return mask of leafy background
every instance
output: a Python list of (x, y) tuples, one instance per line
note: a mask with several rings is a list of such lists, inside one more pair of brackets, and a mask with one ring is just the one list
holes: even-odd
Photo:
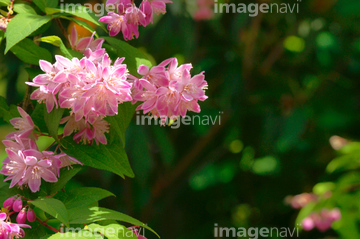
[[(190, 17), (195, 1), (174, 0), (167, 14), (155, 19), (154, 24), (140, 30), (140, 38), (129, 43), (152, 57), (156, 63), (175, 55), (181, 63), (191, 62), (194, 66), (193, 75), (204, 70), (210, 87), (207, 93), (209, 99), (202, 103), (201, 116), (222, 116), (221, 125), (183, 125), (178, 129), (148, 125), (140, 126), (135, 124), (135, 115), (126, 132), (126, 149), (136, 179), (120, 177), (111, 173), (90, 168), (83, 169), (67, 187), (68, 191), (78, 186), (101, 187), (117, 195), (101, 201), (100, 205), (128, 214), (148, 224), (164, 238), (188, 239), (203, 238), (213, 238), (214, 223), (229, 227), (293, 227), (297, 213), (283, 202), (286, 196), (310, 191), (317, 182), (330, 180), (332, 176), (325, 173), (326, 165), (337, 155), (328, 142), (331, 135), (337, 135), (353, 140), (359, 140), (360, 129), (359, 125), (360, 29), (359, 2), (349, 0), (302, 0), (299, 14), (261, 14), (254, 18), (241, 14), (216, 14), (214, 20), (196, 22)], [(9, 104), (19, 104), (27, 91), (24, 82), (28, 80), (27, 65), (21, 62), (11, 51), (6, 56), (0, 55), (0, 95), (5, 96)], [(336, 233), (331, 230), (324, 234), (315, 231), (302, 233), (301, 238), (325, 238), (336, 237)], [(43, 36), (61, 35), (60, 29), (53, 21)], [(3, 121), (0, 128), (2, 138), (13, 129)], [(58, 55), (57, 49), (45, 43), (39, 45)], [(105, 36), (104, 31), (98, 27), (97, 31), (100, 36)], [(1, 45), (1, 51), (5, 50), (4, 41)], [(44, 148), (48, 143), (42, 138)], [(149, 238), (156, 237), (148, 233)]]

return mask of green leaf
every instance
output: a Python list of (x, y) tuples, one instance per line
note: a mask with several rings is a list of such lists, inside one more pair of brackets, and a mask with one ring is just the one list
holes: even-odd
[(58, 4), (58, 0), (33, 0), (33, 1), (40, 9), (41, 10), (44, 12), (46, 12), (46, 8), (48, 7), (49, 8), (53, 8), (57, 6)]
[(114, 132), (115, 131), (121, 139), (123, 143), (123, 147), (125, 147), (125, 132), (130, 123), (136, 109), (137, 105), (134, 105), (130, 102), (127, 102), (120, 104), (118, 108), (118, 114), (114, 116), (106, 117), (106, 121), (110, 122), (111, 128), (110, 132)]
[(51, 44), (60, 48), (61, 51), (64, 55), (66, 57), (69, 59), (72, 59), (73, 57), (73, 56), (70, 52), (66, 47), (62, 40), (57, 36), (45, 36), (47, 37), (43, 37), (36, 40), (39, 41)]
[(2, 31), (0, 31), (0, 45), (5, 38), (5, 33)]
[(9, 107), (7, 103), (5, 98), (1, 96), (0, 97), (0, 117), (3, 117), (9, 114), (10, 114), (9, 111)]
[(27, 38), (25, 38), (11, 49), (12, 52), (20, 59), (26, 63), (28, 63), (34, 65), (39, 65), (39, 60), (43, 59), (44, 60), (51, 62), (52, 60), (52, 56), (50, 52), (48, 50), (37, 45), (31, 40)]
[(90, 208), (77, 208), (69, 211), (69, 216), (71, 225), (72, 224), (89, 224), (95, 222), (103, 221), (108, 220), (114, 220), (129, 223), (133, 225), (142, 227), (147, 229), (158, 235), (156, 232), (145, 224), (136, 219), (133, 218), (125, 214), (119, 212), (104, 208), (98, 207), (94, 207)]
[(0, 0), (0, 6), (6, 6), (10, 5), (11, 1), (9, 0)]
[(114, 173), (124, 178), (124, 174), (129, 177), (134, 177), (134, 174), (129, 163), (126, 153), (119, 138), (113, 142), (106, 145), (99, 144), (99, 146), (95, 145), (84, 145), (78, 144), (70, 137), (66, 137), (61, 140), (62, 147), (65, 153), (75, 158), (86, 165), (92, 167), (99, 169), (106, 170)]
[(44, 113), (46, 109), (45, 104), (40, 103), (38, 104), (37, 104), (34, 110), (31, 115), (31, 117), (35, 125), (39, 128), (42, 133), (48, 133), (48, 129), (46, 125), (46, 123), (44, 117)]
[(16, 12), (20, 14), (21, 13), (26, 13), (36, 15), (36, 11), (32, 8), (30, 4), (23, 2), (25, 3), (15, 3), (13, 9)]
[(32, 204), (57, 219), (63, 223), (67, 226), (69, 226), (69, 221), (68, 216), (65, 205), (60, 201), (56, 199), (52, 198), (41, 198), (43, 199), (39, 199), (29, 202)]
[(53, 109), (49, 114), (47, 111), (45, 106), (44, 117), (44, 119), (49, 133), (54, 139), (60, 143), (60, 141), (58, 137), (58, 132), (60, 120), (62, 119), (63, 114), (65, 110), (63, 108)]
[[(62, 9), (58, 9), (61, 11), (57, 11), (62, 13), (65, 13), (70, 14), (76, 16), (93, 23), (98, 26), (102, 27), (105, 31), (106, 30), (102, 24), (97, 20), (99, 20), (98, 16), (97, 18), (94, 12), (93, 12), (88, 8), (79, 4), (72, 4), (74, 5), (70, 5)], [(56, 12), (55, 10), (51, 9), (47, 9), (48, 12)]]
[(79, 172), (81, 171), (82, 167), (83, 166), (78, 165), (74, 165), (69, 169), (65, 168), (61, 169), (60, 176), (60, 177), (56, 183), (51, 183), (50, 190), (50, 195), (55, 193), (59, 191), (63, 188), (64, 188), (68, 181), (72, 178)]
[(95, 202), (99, 201), (107, 197), (114, 196), (116, 196), (115, 195), (108, 191), (100, 188), (87, 187), (84, 187), (80, 188), (76, 188), (67, 192), (66, 197), (63, 201), (67, 209), (71, 209), (73, 208), (89, 206)]
[(90, 232), (86, 230), (73, 229), (73, 230), (63, 233), (57, 233), (48, 238), (49, 239), (60, 239), (69, 238), (84, 239), (82, 238), (91, 239), (100, 239), (102, 238), (101, 235), (95, 235)]
[(123, 41), (110, 37), (104, 37), (104, 38), (113, 48), (117, 54), (118, 57), (125, 57), (124, 63), (128, 65), (127, 66), (131, 74), (136, 75), (137, 75), (137, 71), (138, 67), (142, 64), (151, 67), (152, 65), (150, 61), (145, 54), (136, 48)]
[(6, 38), (7, 46), (6, 44), (5, 54), (14, 46), (32, 33), (51, 20), (51, 16), (42, 16), (30, 14), (17, 14), (9, 23), (7, 29), (6, 34)]
[(121, 239), (130, 238), (137, 239), (137, 237), (134, 232), (130, 229), (129, 229), (122, 225), (115, 223), (105, 225), (95, 224), (96, 223), (91, 224), (87, 227), (91, 232), (95, 233), (99, 233), (105, 236), (109, 239)]

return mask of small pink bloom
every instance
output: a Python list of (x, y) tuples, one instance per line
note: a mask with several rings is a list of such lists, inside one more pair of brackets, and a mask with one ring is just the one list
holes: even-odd
[(111, 36), (114, 36), (118, 34), (121, 30), (123, 34), (125, 40), (129, 40), (130, 39), (129, 37), (130, 33), (127, 25), (127, 21), (124, 15), (120, 15), (113, 12), (110, 12), (109, 14), (108, 12), (108, 16), (105, 16), (99, 19), (100, 22), (103, 22), (108, 24), (107, 28), (108, 28), (110, 37)]
[(27, 212), (27, 216), (26, 216), (28, 221), (30, 222), (34, 222), (36, 219), (36, 215), (33, 209), (29, 208)]
[(92, 125), (93, 127), (93, 131), (94, 139), (97, 145), (99, 145), (99, 142), (103, 144), (107, 144), (107, 140), (105, 134), (105, 133), (109, 133), (110, 124), (106, 121), (98, 118)]
[(313, 229), (315, 226), (314, 222), (311, 217), (309, 217), (305, 218), (302, 222), (302, 226), (305, 231), (309, 231)]
[(25, 224), (26, 222), (26, 208), (25, 208), (21, 210), (18, 214), (16, 218), (16, 222), (19, 224)]
[(14, 127), (16, 129), (18, 129), (18, 131), (11, 133), (10, 134), (6, 136), (6, 138), (13, 139), (15, 139), (15, 136), (19, 136), (19, 138), (26, 138), (31, 134), (34, 129), (35, 126), (31, 118), (22, 108), (18, 107), (18, 110), (21, 116), (21, 117), (11, 119), (10, 122)]
[(1, 169), (0, 173), (6, 176), (9, 176), (4, 181), (11, 180), (10, 188), (14, 187), (17, 184), (22, 180), (26, 171), (27, 166), (25, 162), (25, 158), (22, 152), (20, 151), (17, 153), (9, 149), (6, 149), (8, 156), (7, 160), (3, 162), (2, 171)]
[(3, 206), (5, 208), (9, 211), (12, 210), (14, 202), (15, 202), (15, 198), (13, 197), (11, 197), (4, 201)]
[(43, 179), (48, 182), (57, 182), (58, 180), (55, 174), (50, 170), (49, 169), (52, 165), (52, 161), (45, 159), (43, 160), (44, 156), (43, 154), (34, 150), (27, 150), (23, 152), (26, 156), (26, 163), (28, 166), (23, 181), (28, 184), (31, 191), (35, 192), (39, 191), (41, 183), (41, 179)]
[(13, 211), (16, 212), (20, 212), (22, 208), (23, 204), (21, 199), (19, 198), (17, 198), (14, 203), (13, 206)]

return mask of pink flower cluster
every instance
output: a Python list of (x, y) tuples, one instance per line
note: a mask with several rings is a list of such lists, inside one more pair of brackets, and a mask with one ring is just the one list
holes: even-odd
[(295, 209), (300, 209), (304, 207), (309, 203), (312, 202), (317, 201), (318, 198), (319, 197), (312, 193), (301, 193), (303, 194), (296, 195), (292, 197), (291, 197), (290, 201), (290, 205)]
[(214, 17), (214, 13), (213, 9), (214, 1), (212, 0), (197, 0), (197, 4), (198, 8), (194, 14), (193, 17), (196, 21), (205, 20), (209, 20), (213, 18)]
[(149, 112), (156, 118), (160, 117), (162, 125), (164, 125), (167, 119), (175, 120), (180, 116), (185, 116), (188, 111), (200, 112), (200, 107), (197, 101), (205, 101), (208, 97), (204, 94), (208, 86), (203, 72), (192, 77), (189, 71), (193, 68), (191, 64), (185, 64), (178, 66), (178, 62), (176, 58), (171, 58), (164, 61), (157, 66), (150, 68), (144, 65), (139, 66), (138, 73), (143, 76), (143, 77), (134, 81), (133, 94), (133, 102), (139, 101), (144, 102), (138, 106), (137, 110), (141, 110), (145, 113)]
[[(25, 221), (34, 222), (36, 219), (36, 215), (34, 211), (30, 208), (30, 205), (25, 205), (23, 208), (23, 203), (20, 197), (15, 196), (7, 199), (3, 204), (3, 206), (7, 211), (8, 212), (12, 214), (14, 213), (18, 213), (17, 217), (16, 218), (16, 222), (19, 224), (24, 224), (27, 222)], [(13, 213), (10, 212), (13, 211)]]
[(84, 53), (87, 48), (88, 50), (88, 48), (93, 52), (99, 50), (100, 50), (102, 45), (105, 40), (101, 38), (95, 39), (94, 38), (95, 32), (93, 33), (91, 37), (85, 37), (80, 39), (79, 40), (78, 35), (75, 25), (72, 29), (71, 33), (68, 38), (72, 49), (77, 51), (81, 53)]
[(106, 4), (107, 6), (112, 5), (118, 12), (109, 12), (107, 16), (102, 17), (99, 21), (103, 22), (108, 24), (109, 36), (115, 36), (121, 31), (125, 40), (130, 40), (134, 38), (134, 36), (138, 39), (139, 33), (138, 26), (141, 25), (145, 27), (151, 22), (153, 22), (153, 13), (160, 14), (158, 13), (166, 14), (166, 3), (172, 3), (172, 1), (166, 0), (143, 0), (139, 8), (130, 0), (107, 0)]
[(5, 213), (6, 212), (1, 212), (0, 215), (0, 239), (6, 239), (21, 238), (25, 237), (25, 233), (23, 229), (21, 228), (32, 228), (28, 225), (24, 224), (19, 224), (11, 223), (9, 218), (9, 214)]
[(76, 132), (78, 133), (73, 137), (78, 143), (82, 142), (86, 144), (91, 144), (94, 139), (97, 144), (107, 144), (105, 133), (109, 132), (109, 123), (102, 118), (108, 116), (113, 116), (118, 114), (118, 105), (124, 102), (132, 100), (131, 93), (131, 89), (132, 85), (127, 81), (128, 73), (127, 66), (122, 63), (125, 58), (119, 58), (112, 64), (109, 56), (101, 46), (103, 41), (93, 41), (92, 37), (88, 39), (78, 41), (74, 30), (71, 38), (76, 49), (83, 51), (83, 45), (88, 44), (84, 51), (85, 56), (81, 60), (74, 58), (71, 60), (58, 55), (55, 56), (56, 60), (54, 64), (41, 60), (40, 67), (44, 73), (35, 77), (32, 82), (27, 82), (28, 85), (39, 87), (32, 93), (31, 98), (41, 102), (45, 101), (47, 106), (47, 111), (51, 112), (55, 106), (71, 110), (71, 115), (62, 119), (61, 123), (66, 123), (64, 133), (64, 137)]
[(323, 232), (331, 228), (332, 223), (341, 219), (341, 213), (339, 209), (335, 208), (331, 210), (326, 209), (322, 209), (322, 211), (318, 213), (314, 212), (307, 217), (302, 221), (302, 226), (304, 230), (309, 231), (315, 228), (316, 228), (320, 231)]
[(48, 182), (57, 182), (60, 172), (60, 168), (67, 167), (73, 164), (81, 164), (80, 162), (64, 153), (57, 154), (56, 156), (54, 152), (48, 151), (40, 152), (36, 144), (37, 134), (33, 133), (35, 126), (30, 116), (22, 109), (18, 106), (18, 111), (22, 117), (15, 118), (10, 121), (18, 131), (10, 134), (6, 137), (7, 139), (2, 141), (5, 146), (8, 157), (3, 160), (3, 164), (0, 173), (8, 177), (3, 181), (7, 181), (11, 180), (10, 189), (16, 185), (20, 187), (27, 185), (33, 193), (39, 191), (42, 179)]

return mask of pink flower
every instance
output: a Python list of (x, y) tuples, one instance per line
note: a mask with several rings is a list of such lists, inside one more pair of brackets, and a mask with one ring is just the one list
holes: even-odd
[(19, 224), (25, 224), (26, 222), (26, 208), (25, 208), (21, 210), (18, 214), (16, 218), (16, 222)]
[(323, 232), (331, 228), (332, 223), (341, 219), (341, 213), (339, 209), (336, 208), (332, 210), (324, 209), (319, 213), (315, 212), (311, 214), (302, 221), (302, 225), (304, 230), (308, 231), (311, 230), (316, 227), (319, 231)]
[(26, 156), (26, 163), (28, 167), (26, 170), (25, 176), (24, 177), (23, 182), (28, 184), (31, 191), (35, 192), (39, 191), (41, 183), (41, 179), (43, 179), (48, 182), (57, 182), (58, 180), (55, 174), (50, 170), (49, 169), (52, 165), (52, 164), (51, 160), (45, 159), (43, 154), (37, 151), (33, 150), (27, 150), (23, 152)]
[(95, 122), (92, 124), (93, 128), (93, 131), (94, 139), (97, 145), (99, 145), (99, 142), (103, 144), (107, 144), (107, 140), (105, 134), (105, 133), (109, 133), (110, 124), (106, 121), (102, 119), (98, 118), (97, 118)]
[(15, 139), (15, 136), (18, 136), (20, 138), (26, 138), (31, 134), (35, 127), (35, 126), (31, 118), (22, 108), (18, 107), (17, 108), (18, 110), (21, 116), (21, 117), (11, 119), (10, 122), (14, 127), (16, 129), (18, 129), (18, 131), (11, 133), (10, 134), (6, 136), (6, 138), (11, 139)]
[(304, 194), (300, 194), (293, 197), (292, 198), (290, 202), (291, 206), (295, 209), (299, 209), (304, 207), (309, 203), (317, 200), (317, 196), (314, 194), (306, 193), (302, 193)]
[(14, 202), (15, 202), (15, 197), (12, 197), (8, 198), (8, 199), (4, 201), (3, 206), (3, 207), (9, 211), (12, 210)]
[(105, 40), (100, 38), (94, 40), (94, 32), (91, 37), (86, 37), (79, 39), (78, 38), (78, 34), (75, 26), (74, 26), (68, 38), (71, 46), (73, 50), (80, 51), (78, 52), (84, 53), (87, 48), (91, 49), (93, 51), (99, 50)]
[(29, 208), (27, 212), (27, 215), (26, 216), (28, 221), (30, 222), (34, 222), (36, 219), (36, 215), (34, 211), (30, 208)]
[(129, 0), (107, 0), (107, 6), (111, 5), (116, 7), (117, 13), (113, 12), (109, 12), (108, 15), (99, 19), (100, 22), (108, 23), (109, 36), (115, 36), (121, 31), (125, 40), (130, 40), (134, 38), (138, 38), (139, 34), (138, 26), (141, 25), (145, 27), (151, 22), (153, 22), (153, 12), (158, 13), (166, 13), (166, 3), (172, 3), (171, 1), (165, 0), (143, 0), (139, 8), (133, 3)]
[(23, 206), (23, 204), (21, 198), (17, 198), (14, 202), (13, 207), (13, 211), (16, 212), (20, 212)]
[(214, 13), (212, 9), (206, 6), (202, 6), (196, 11), (193, 17), (196, 21), (206, 20), (210, 20), (214, 17)]
[(166, 0), (150, 0), (150, 4), (151, 4), (153, 11), (157, 14), (161, 14), (159, 13), (165, 14), (166, 12), (166, 3), (172, 3), (172, 1)]
[(185, 64), (178, 66), (178, 62), (176, 58), (171, 58), (164, 61), (157, 66), (150, 69), (144, 65), (139, 66), (138, 73), (144, 76), (140, 79), (134, 80), (133, 95), (133, 104), (137, 101), (144, 102), (137, 107), (137, 110), (143, 110), (144, 113), (151, 112), (154, 117), (161, 117), (161, 123), (163, 126), (168, 118), (175, 120), (180, 116), (185, 117), (188, 110), (196, 112), (200, 112), (200, 107), (198, 104), (198, 100), (203, 101), (209, 98), (205, 95), (205, 91), (207, 88), (207, 83), (205, 80), (204, 72), (201, 73), (192, 77), (190, 73), (192, 66), (191, 64)]
[(0, 239), (8, 239), (10, 234), (12, 231), (12, 229), (8, 223), (4, 222), (6, 220), (7, 216), (7, 214), (5, 213), (0, 213)]
[(108, 24), (107, 28), (109, 31), (109, 35), (112, 36), (116, 36), (121, 30), (123, 34), (125, 40), (129, 40), (131, 39), (129, 29), (127, 24), (127, 20), (124, 15), (120, 15), (113, 12), (111, 12), (107, 14), (109, 15), (107, 16), (102, 17), (98, 20), (101, 22), (107, 23)]
[(3, 17), (1, 17), (0, 20), (0, 29), (1, 31), (6, 32), (7, 27), (9, 22), (11, 19), (7, 19)]
[(10, 186), (10, 188), (14, 187), (16, 184), (21, 183), (26, 171), (27, 165), (25, 161), (25, 157), (21, 151), (17, 151), (19, 152), (17, 153), (9, 149), (6, 149), (8, 156), (3, 162), (2, 171), (1, 169), (0, 173), (6, 176), (8, 176), (5, 180), (5, 181), (12, 180)]
[(31, 228), (29, 225), (21, 224), (16, 224), (8, 222), (4, 222), (7, 220), (8, 216), (6, 213), (0, 213), (0, 239), (20, 238), (22, 238), (26, 235), (25, 234), (22, 228), (20, 227)]

